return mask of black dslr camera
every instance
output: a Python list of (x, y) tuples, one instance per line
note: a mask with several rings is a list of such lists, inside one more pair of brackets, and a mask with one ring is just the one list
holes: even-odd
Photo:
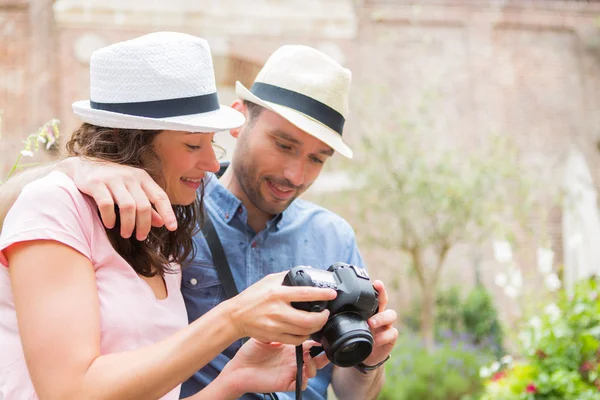
[(340, 262), (332, 265), (326, 271), (304, 266), (293, 267), (284, 278), (283, 285), (290, 286), (306, 286), (332, 288), (338, 292), (337, 297), (332, 301), (292, 302), (294, 308), (311, 312), (320, 312), (327, 308), (330, 312), (329, 319), (321, 330), (312, 334), (310, 338), (321, 343), (328, 358), (332, 363), (341, 367), (351, 367), (357, 365), (366, 359), (371, 353), (374, 341), (366, 321), (378, 311), (379, 304), (377, 291), (372, 285), (369, 277), (365, 270), (359, 267)]

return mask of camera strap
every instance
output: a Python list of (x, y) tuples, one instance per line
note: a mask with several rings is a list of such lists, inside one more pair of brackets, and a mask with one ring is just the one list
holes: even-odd
[(222, 245), (210, 216), (205, 214), (204, 222), (202, 230), (207, 242), (213, 259), (213, 263), (217, 272), (218, 276), (222, 283), (227, 297), (229, 299), (235, 297), (239, 292), (236, 285)]
[[(209, 215), (205, 214), (204, 223), (202, 227), (202, 231), (204, 235), (210, 250), (213, 259), (213, 263), (217, 272), (219, 278), (223, 285), (227, 298), (230, 299), (239, 294), (238, 290), (233, 277), (230, 266), (228, 262), (222, 245), (215, 228)], [(264, 398), (270, 400), (278, 400), (278, 396), (274, 393), (263, 394)], [(246, 342), (247, 338), (242, 339), (242, 343)]]

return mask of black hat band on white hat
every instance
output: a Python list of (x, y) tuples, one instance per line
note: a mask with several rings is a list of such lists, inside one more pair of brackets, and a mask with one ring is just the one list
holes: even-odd
[(108, 111), (128, 115), (152, 118), (164, 118), (188, 115), (199, 114), (219, 110), (220, 106), (217, 93), (211, 93), (197, 96), (162, 100), (124, 103), (106, 103), (90, 101), (90, 106), (92, 109)]
[(342, 135), (345, 118), (339, 112), (325, 104), (315, 99), (300, 93), (276, 86), (261, 82), (255, 82), (252, 86), (250, 91), (262, 100), (267, 101), (291, 108), (304, 114), (320, 122), (336, 132), (341, 136)]

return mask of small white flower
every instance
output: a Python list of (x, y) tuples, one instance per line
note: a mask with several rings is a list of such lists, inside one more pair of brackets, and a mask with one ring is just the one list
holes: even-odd
[(509, 285), (504, 288), (504, 292), (506, 296), (511, 298), (515, 298), (518, 296), (518, 292), (516, 288), (514, 286), (510, 285)]
[(529, 324), (535, 329), (537, 329), (541, 328), (542, 323), (541, 319), (537, 316), (535, 316), (530, 319)]
[(513, 258), (511, 244), (507, 241), (494, 241), (493, 246), (495, 259), (500, 263), (506, 263), (511, 262)]
[(492, 373), (488, 367), (484, 366), (480, 367), (479, 376), (483, 379), (490, 377), (492, 374)]
[(518, 334), (518, 339), (525, 348), (529, 348), (531, 346), (532, 338), (530, 333), (525, 331), (522, 332)]
[(495, 280), (495, 284), (500, 287), (505, 287), (508, 282), (508, 278), (507, 277), (504, 273), (499, 273), (501, 274), (496, 275)]
[(556, 273), (551, 273), (544, 279), (544, 283), (546, 287), (549, 291), (553, 292), (561, 288), (562, 284)]
[(553, 263), (554, 257), (554, 253), (551, 249), (545, 248), (537, 248), (537, 266), (540, 273), (546, 275), (552, 272)]
[(504, 355), (500, 360), (501, 363), (504, 364), (511, 364), (513, 360), (512, 356), (508, 355)]
[(515, 289), (519, 289), (522, 285), (522, 276), (521, 271), (517, 269), (512, 272), (510, 278), (511, 284)]
[(492, 363), (490, 367), (491, 372), (493, 373), (497, 372), (500, 368), (500, 366), (501, 366), (499, 362), (496, 361)]
[(550, 303), (552, 304), (548, 304), (545, 308), (545, 313), (549, 316), (551, 321), (554, 322), (558, 321), (561, 317), (562, 313), (560, 309), (555, 303)]
[(34, 153), (30, 150), (25, 149), (20, 152), (22, 156), (29, 157), (33, 157)]

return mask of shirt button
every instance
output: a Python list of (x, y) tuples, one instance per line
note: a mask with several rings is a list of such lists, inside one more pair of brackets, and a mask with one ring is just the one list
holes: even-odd
[(242, 213), (242, 208), (240, 205), (237, 209), (238, 214), (239, 213)]
[(257, 244), (256, 242), (252, 242), (251, 246), (252, 248), (256, 248)]
[(229, 213), (225, 213), (225, 218), (228, 219), (229, 217)]
[(198, 282), (196, 278), (191, 278), (189, 281), (189, 283), (195, 286), (195, 284), (196, 286)]

